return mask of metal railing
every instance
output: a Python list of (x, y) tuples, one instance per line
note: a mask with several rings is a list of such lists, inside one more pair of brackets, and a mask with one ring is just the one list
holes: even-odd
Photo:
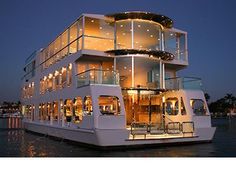
[(107, 70), (93, 69), (89, 69), (91, 70), (87, 70), (84, 72), (80, 73), (76, 75), (77, 77), (77, 87), (79, 87), (92, 84), (100, 84), (115, 85), (119, 85), (119, 73), (115, 71), (111, 70)]
[(200, 78), (190, 77), (174, 77), (176, 78), (171, 78), (165, 79), (165, 83), (166, 89), (175, 90), (183, 89), (200, 90), (202, 89), (202, 82)]
[(163, 124), (153, 123), (150, 124), (142, 122), (135, 122), (131, 123), (131, 132), (130, 132), (134, 140), (136, 135), (143, 135), (146, 140), (146, 138), (147, 135), (158, 135), (167, 134), (174, 135), (178, 135), (182, 134), (184, 138), (185, 134), (191, 134), (192, 138), (194, 135), (194, 130), (195, 132), (194, 126), (194, 122), (190, 121), (182, 122), (183, 123), (177, 122), (172, 122), (174, 121), (170, 122), (164, 126)]

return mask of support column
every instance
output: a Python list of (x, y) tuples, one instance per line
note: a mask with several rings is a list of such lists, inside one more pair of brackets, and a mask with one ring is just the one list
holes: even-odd
[(135, 85), (134, 80), (134, 56), (132, 56), (132, 87), (134, 88)]
[(163, 80), (163, 89), (165, 89), (165, 64), (163, 62), (162, 66)]
[(160, 72), (160, 79), (159, 77), (160, 81), (160, 89), (163, 89), (163, 85), (162, 74), (163, 76), (162, 69), (162, 62), (160, 58), (159, 68)]
[[(131, 45), (133, 50), (134, 48), (134, 23), (132, 19), (131, 24), (131, 40), (132, 44)], [(134, 80), (134, 56), (132, 56), (132, 87), (134, 88), (135, 85)]]

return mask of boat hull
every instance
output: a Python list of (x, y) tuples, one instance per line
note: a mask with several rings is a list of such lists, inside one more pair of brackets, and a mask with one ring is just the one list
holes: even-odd
[(67, 127), (61, 127), (54, 125), (46, 125), (42, 123), (38, 122), (34, 122), (24, 121), (24, 128), (29, 131), (54, 137), (64, 140), (68, 140), (76, 142), (94, 146), (103, 148), (110, 147), (131, 147), (150, 146), (176, 145), (191, 144), (198, 143), (211, 142), (213, 138), (216, 128), (214, 127), (204, 128), (200, 128), (195, 130), (195, 136), (168, 137), (156, 138), (146, 138), (134, 139), (130, 138), (130, 131), (126, 129), (95, 129), (93, 130)]

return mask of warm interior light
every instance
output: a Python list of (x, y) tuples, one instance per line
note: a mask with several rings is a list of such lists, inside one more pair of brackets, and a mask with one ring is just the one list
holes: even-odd
[(69, 70), (73, 69), (72, 68), (72, 64), (70, 62), (69, 66)]
[(162, 97), (162, 102), (165, 103), (165, 96)]
[(54, 75), (56, 76), (60, 73), (56, 70)]

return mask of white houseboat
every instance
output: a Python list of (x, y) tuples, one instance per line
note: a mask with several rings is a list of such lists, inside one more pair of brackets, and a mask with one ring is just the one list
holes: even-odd
[(213, 138), (216, 128), (211, 126), (211, 119), (199, 78), (181, 78), (177, 76), (178, 71), (188, 67), (187, 32), (174, 28), (172, 20), (165, 16), (147, 12), (125, 12), (105, 15), (91, 14), (83, 14), (43, 49), (36, 51), (26, 60), (22, 82), (22, 112), (24, 116), (24, 126), (27, 130), (69, 140), (102, 147), (118, 146), (163, 145), (203, 142), (210, 142)]

